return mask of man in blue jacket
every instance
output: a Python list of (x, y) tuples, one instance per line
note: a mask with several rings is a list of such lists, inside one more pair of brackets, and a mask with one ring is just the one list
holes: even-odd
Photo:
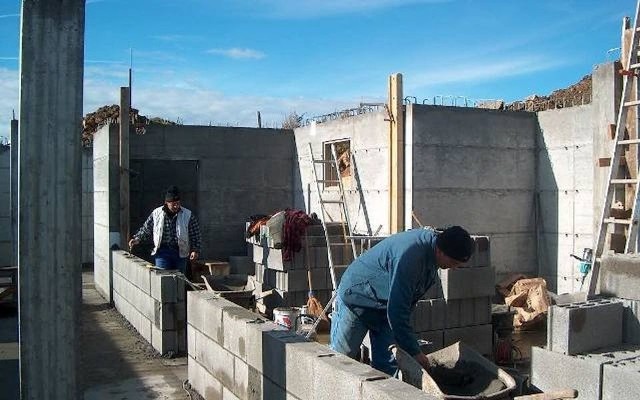
[(341, 278), (332, 316), (330, 348), (355, 359), (360, 353), (360, 346), (368, 331), (371, 342), (371, 363), (373, 367), (390, 375), (394, 375), (396, 366), (388, 346), (395, 344), (412, 356), (425, 368), (429, 367), (426, 355), (421, 352), (410, 322), (411, 309), (437, 279), (437, 268), (455, 268), (468, 261), (473, 252), (473, 242), (467, 231), (457, 225), (438, 232), (430, 228), (413, 229), (390, 236), (363, 254), (351, 263)]

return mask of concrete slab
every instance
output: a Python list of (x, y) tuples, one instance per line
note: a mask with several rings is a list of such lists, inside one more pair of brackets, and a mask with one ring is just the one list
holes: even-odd
[(602, 400), (630, 400), (638, 398), (638, 384), (640, 377), (640, 357), (619, 361), (609, 364), (603, 365), (602, 386)]
[(599, 283), (600, 294), (610, 296), (633, 300), (640, 300), (640, 292), (637, 287), (640, 287), (640, 255), (636, 254), (615, 254), (602, 257), (598, 285)]

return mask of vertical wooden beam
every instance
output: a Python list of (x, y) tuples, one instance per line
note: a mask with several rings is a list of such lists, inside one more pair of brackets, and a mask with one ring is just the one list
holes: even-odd
[(130, 88), (126, 87), (121, 87), (120, 100), (119, 148), (120, 180), (120, 220), (121, 248), (128, 249), (130, 215), (129, 172), (129, 148), (130, 126)]
[(404, 124), (403, 90), (402, 74), (396, 73), (389, 76), (388, 100), (390, 132), (389, 139), (389, 152), (390, 150), (389, 165), (390, 174), (389, 185), (390, 192), (389, 203), (390, 208), (389, 217), (389, 229), (390, 233), (396, 233), (404, 230), (404, 131), (405, 133)]

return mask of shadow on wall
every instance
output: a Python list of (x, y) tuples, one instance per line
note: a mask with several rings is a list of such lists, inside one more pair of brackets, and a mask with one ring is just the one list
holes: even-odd
[(538, 275), (546, 279), (549, 290), (556, 292), (558, 287), (557, 283), (558, 275), (558, 259), (560, 251), (559, 240), (560, 235), (569, 235), (560, 231), (559, 226), (559, 207), (558, 186), (550, 154), (539, 124), (536, 154), (536, 162), (537, 170), (534, 209), (536, 232), (538, 268)]

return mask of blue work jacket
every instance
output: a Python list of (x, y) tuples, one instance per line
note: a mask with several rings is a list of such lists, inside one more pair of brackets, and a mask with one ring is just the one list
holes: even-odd
[(398, 346), (413, 356), (421, 352), (411, 326), (410, 317), (413, 307), (435, 281), (437, 272), (435, 256), (436, 233), (433, 229), (419, 228), (392, 235), (364, 253), (351, 263), (342, 277), (337, 291), (344, 304), (351, 308), (382, 310), (386, 310), (388, 320)]

